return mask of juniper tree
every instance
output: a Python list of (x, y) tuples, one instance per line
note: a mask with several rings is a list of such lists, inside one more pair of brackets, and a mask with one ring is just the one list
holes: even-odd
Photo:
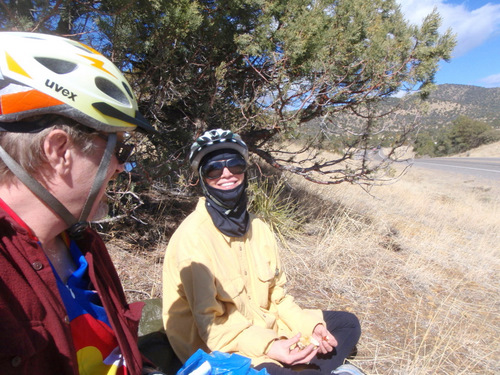
[[(397, 108), (382, 101), (403, 90), (416, 91), (423, 97), (429, 94), (440, 60), (449, 60), (455, 41), (450, 31), (439, 33), (440, 17), (435, 10), (419, 25), (408, 24), (395, 0), (150, 0), (60, 1), (28, 1), (34, 21), (21, 27), (28, 28), (38, 25), (37, 30), (61, 30), (66, 25), (66, 31), (109, 56), (127, 72), (137, 91), (142, 109), (169, 141), (170, 150), (179, 150), (207, 128), (231, 128), (241, 134), (252, 152), (271, 165), (321, 183), (358, 182), (373, 183), (380, 175), (376, 173), (395, 157), (395, 149), (404, 144), (415, 129), (416, 124), (403, 126), (397, 118)], [(311, 151), (300, 158), (294, 153), (282, 153), (274, 141), (281, 137), (296, 137), (307, 133), (313, 141), (304, 145), (304, 150), (327, 137), (335, 156), (326, 159)], [(12, 10), (20, 1), (1, 0), (0, 25), (13, 27)], [(389, 147), (388, 158), (375, 162), (369, 150), (381, 144), (382, 138)], [(43, 13), (46, 20), (40, 22)]]

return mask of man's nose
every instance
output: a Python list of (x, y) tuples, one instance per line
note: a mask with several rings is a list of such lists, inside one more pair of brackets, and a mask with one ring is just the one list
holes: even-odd
[(125, 171), (125, 164), (127, 163), (121, 163), (123, 164), (118, 163), (117, 162), (116, 169), (115, 175), (116, 175), (120, 173)]

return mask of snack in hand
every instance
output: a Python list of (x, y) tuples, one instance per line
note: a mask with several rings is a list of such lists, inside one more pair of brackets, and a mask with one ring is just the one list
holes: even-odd
[(297, 347), (301, 350), (308, 346), (308, 345), (312, 344), (316, 347), (320, 346), (319, 345), (318, 341), (313, 337), (311, 336), (302, 336), (297, 344), (294, 345), (290, 348), (291, 350)]

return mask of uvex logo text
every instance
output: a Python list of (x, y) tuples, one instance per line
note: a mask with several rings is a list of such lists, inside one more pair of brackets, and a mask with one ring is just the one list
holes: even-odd
[(45, 83), (46, 86), (52, 89), (66, 97), (67, 97), (72, 100), (75, 101), (76, 94), (68, 90), (56, 83), (47, 79)]

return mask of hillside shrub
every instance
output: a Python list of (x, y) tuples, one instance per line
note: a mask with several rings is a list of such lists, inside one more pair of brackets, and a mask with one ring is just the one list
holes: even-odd
[(451, 123), (449, 128), (443, 130), (433, 136), (428, 133), (422, 133), (417, 136), (414, 142), (414, 149), (418, 156), (444, 156), (464, 152), (482, 145), (492, 143), (500, 140), (500, 132), (487, 123), (464, 116), (459, 116)]
[(248, 210), (259, 217), (270, 226), (272, 230), (282, 243), (286, 244), (286, 238), (294, 238), (299, 233), (304, 221), (304, 216), (299, 213), (299, 205), (293, 197), (287, 188), (286, 181), (281, 177), (268, 177), (262, 175), (249, 179), (248, 196), (249, 194)]
[(451, 142), (453, 153), (463, 152), (482, 145), (485, 139), (483, 134), (492, 130), (491, 126), (481, 121), (475, 120), (465, 116), (458, 116), (452, 123), (448, 136)]
[(426, 133), (419, 133), (416, 138), (414, 142), (414, 150), (418, 155), (423, 156), (427, 156), (431, 157), (435, 156), (436, 150), (436, 145), (433, 139), (430, 134), (425, 132)]

